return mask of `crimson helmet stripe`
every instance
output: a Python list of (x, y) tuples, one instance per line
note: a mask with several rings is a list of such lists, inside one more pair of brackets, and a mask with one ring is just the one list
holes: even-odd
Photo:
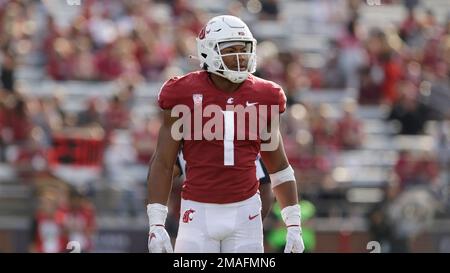
[(198, 38), (201, 40), (205, 38), (205, 30), (206, 26), (204, 27), (203, 27), (199, 33)]

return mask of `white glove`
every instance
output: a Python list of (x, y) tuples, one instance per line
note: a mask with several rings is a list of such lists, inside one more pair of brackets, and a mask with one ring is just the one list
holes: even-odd
[(292, 226), (287, 228), (286, 243), (286, 244), (284, 252), (287, 253), (292, 253), (290, 252), (297, 253), (302, 253), (304, 250), (304, 244), (301, 236), (301, 232), (302, 232), (300, 227), (296, 227)]
[(302, 253), (304, 250), (304, 243), (303, 243), (301, 226), (300, 205), (289, 206), (284, 208), (281, 212), (282, 217), (287, 227), (286, 244), (284, 252), (287, 253)]
[(147, 212), (149, 219), (149, 226), (150, 228), (148, 242), (148, 248), (150, 253), (162, 253), (164, 252), (169, 253), (173, 253), (173, 249), (171, 243), (170, 237), (165, 229), (164, 224), (167, 216), (168, 210), (166, 206), (156, 203), (152, 204), (147, 204)]

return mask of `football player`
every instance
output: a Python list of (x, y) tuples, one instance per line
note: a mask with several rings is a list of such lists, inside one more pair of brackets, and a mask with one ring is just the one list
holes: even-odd
[[(287, 229), (285, 252), (303, 252), (304, 246), (301, 234), (300, 208), (294, 172), (287, 159), (279, 130), (274, 124), (272, 118), (267, 118), (265, 126), (276, 133), (268, 140), (258, 135), (256, 139), (235, 139), (235, 130), (240, 130), (239, 121), (235, 124), (235, 112), (227, 110), (229, 106), (254, 107), (261, 111), (266, 105), (278, 110), (276, 114), (283, 113), (286, 108), (286, 97), (281, 87), (275, 83), (252, 75), (256, 68), (256, 41), (246, 24), (239, 18), (227, 15), (213, 17), (201, 31), (197, 39), (198, 56), (202, 70), (189, 73), (181, 77), (175, 77), (164, 83), (158, 96), (158, 104), (164, 111), (162, 125), (159, 132), (157, 148), (148, 175), (148, 201), (147, 210), (150, 228), (148, 242), (149, 252), (173, 252), (169, 236), (164, 226), (168, 211), (167, 204), (172, 184), (173, 167), (182, 141), (182, 151), (187, 164), (186, 179), (183, 184), (179, 228), (175, 244), (175, 252), (222, 252), (226, 253), (253, 252), (264, 252), (261, 207), (261, 200), (258, 194), (259, 182), (255, 175), (256, 171), (255, 161), (259, 153), (270, 175), (272, 190), (280, 206), (282, 217)], [(195, 109), (199, 106), (220, 106), (224, 126), (223, 139), (211, 139), (195, 136), (197, 131), (190, 132), (181, 139), (174, 136), (173, 128), (182, 119), (172, 115), (179, 105), (187, 107), (194, 115), (193, 123), (195, 128)], [(263, 145), (269, 141), (276, 144), (273, 149), (262, 149)], [(212, 117), (202, 116), (199, 125), (204, 126)], [(248, 124), (244, 127), (246, 136), (251, 135)], [(262, 115), (260, 111), (255, 111), (260, 119)]]

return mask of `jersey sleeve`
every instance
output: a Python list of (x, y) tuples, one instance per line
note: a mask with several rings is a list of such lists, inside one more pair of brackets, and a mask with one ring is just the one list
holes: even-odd
[(161, 88), (158, 94), (158, 104), (160, 108), (164, 110), (168, 110), (172, 109), (175, 105), (179, 104), (179, 95), (176, 91), (176, 87), (177, 77), (174, 77), (165, 82)]
[(275, 85), (274, 88), (275, 88), (275, 92), (277, 95), (279, 110), (280, 113), (284, 113), (286, 109), (286, 105), (287, 99), (284, 91), (281, 86), (277, 85)]

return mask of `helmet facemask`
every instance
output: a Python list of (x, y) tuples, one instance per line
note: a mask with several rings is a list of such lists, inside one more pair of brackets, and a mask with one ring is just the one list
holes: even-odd
[[(221, 63), (220, 67), (216, 71), (229, 80), (235, 83), (239, 83), (243, 81), (247, 78), (249, 74), (254, 72), (256, 65), (256, 56), (253, 43), (249, 41), (232, 41), (228, 42), (217, 43), (217, 44), (215, 49), (220, 59)], [(233, 46), (237, 46), (244, 47), (243, 52), (232, 52), (235, 50), (226, 50)], [(224, 53), (224, 51), (230, 51), (230, 53)], [(227, 62), (224, 60), (227, 59)]]

